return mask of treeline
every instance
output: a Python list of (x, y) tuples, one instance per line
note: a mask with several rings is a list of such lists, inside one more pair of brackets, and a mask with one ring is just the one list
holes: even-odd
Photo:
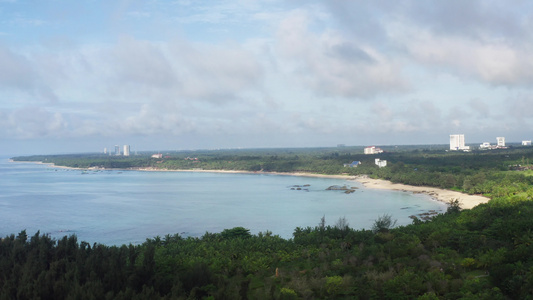
[[(376, 222), (373, 230), (352, 230), (344, 219), (329, 227), (323, 219), (316, 227), (296, 228), (292, 239), (285, 240), (269, 232), (251, 235), (247, 229), (240, 227), (225, 230), (220, 233), (207, 233), (199, 238), (184, 238), (178, 235), (150, 239), (141, 245), (108, 246), (77, 241), (75, 235), (57, 240), (37, 233), (29, 238), (24, 231), (0, 240), (0, 299), (533, 299), (533, 217), (533, 201), (492, 201), (471, 210), (459, 211), (454, 205), (445, 213), (425, 222), (416, 219), (412, 225), (391, 229), (390, 222)], [(383, 216), (380, 220), (386, 220), (389, 216)]]

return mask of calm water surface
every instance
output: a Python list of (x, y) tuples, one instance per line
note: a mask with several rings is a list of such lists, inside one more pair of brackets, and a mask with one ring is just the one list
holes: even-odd
[[(25, 228), (30, 235), (39, 230), (56, 238), (76, 233), (79, 241), (96, 242), (111, 245), (141, 243), (148, 238), (178, 233), (184, 236), (200, 236), (207, 232), (217, 232), (238, 226), (249, 228), (254, 234), (268, 230), (285, 238), (291, 238), (295, 227), (316, 226), (324, 214), (328, 225), (333, 225), (341, 217), (345, 217), (353, 229), (370, 228), (377, 217), (384, 214), (391, 214), (401, 226), (412, 223), (410, 217), (428, 210), (445, 211), (446, 206), (425, 195), (394, 191), (365, 189), (357, 182), (339, 179), (257, 174), (234, 174), (179, 172), (106, 171), (87, 171), (57, 168), (42, 164), (9, 162), (6, 157), (0, 160), (0, 237), (18, 233)], [(331, 185), (358, 186), (356, 193), (346, 194), (341, 191), (325, 191)], [(311, 185), (305, 190), (290, 190), (295, 185)]]

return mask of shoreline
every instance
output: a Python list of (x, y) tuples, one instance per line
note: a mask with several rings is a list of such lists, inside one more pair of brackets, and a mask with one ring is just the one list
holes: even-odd
[[(174, 170), (151, 168), (106, 169), (96, 168), (78, 168), (62, 166), (58, 166), (53, 163), (33, 162), (28, 163), (33, 163), (51, 165), (49, 167), (78, 170), (109, 170), (132, 171), (161, 172), (196, 172), (213, 173), (236, 174), (253, 174), (258, 175), (262, 174), (269, 175), (297, 176), (302, 177), (332, 178), (356, 181), (360, 183), (366, 188), (372, 189), (391, 190), (414, 193), (426, 194), (435, 200), (442, 202), (448, 205), (453, 200), (458, 199), (460, 209), (470, 209), (480, 204), (487, 203), (490, 198), (478, 195), (471, 195), (455, 191), (440, 188), (425, 186), (414, 186), (397, 183), (381, 179), (373, 179), (365, 175), (348, 175), (338, 174), (334, 175), (310, 173), (298, 172), (290, 172), (286, 173), (276, 172), (251, 171), (237, 170), (217, 170), (195, 169), (184, 169)], [(16, 163), (20, 162), (27, 163), (22, 161), (11, 161)]]
[(361, 183), (367, 188), (387, 190), (394, 190), (415, 193), (422, 193), (430, 196), (438, 201), (448, 204), (453, 200), (457, 199), (459, 202), (459, 207), (462, 209), (470, 209), (480, 204), (486, 203), (491, 199), (487, 197), (479, 195), (471, 195), (456, 191), (426, 186), (414, 186), (397, 183), (381, 179), (373, 179), (366, 176), (357, 176), (356, 181)]
[(139, 168), (138, 171), (153, 171), (202, 172), (213, 173), (242, 174), (265, 174), (291, 176), (308, 177), (329, 178), (350, 180), (359, 182), (366, 188), (372, 189), (391, 190), (414, 193), (426, 194), (435, 200), (449, 205), (451, 201), (458, 199), (460, 209), (470, 209), (480, 204), (487, 203), (491, 198), (478, 195), (471, 195), (456, 191), (448, 190), (440, 188), (425, 186), (414, 186), (397, 183), (381, 179), (372, 179), (365, 175), (344, 175), (340, 174), (334, 175), (297, 172), (292, 172), (286, 173), (274, 172), (227, 170), (205, 170), (201, 169), (193, 170), (164, 170), (148, 168)]

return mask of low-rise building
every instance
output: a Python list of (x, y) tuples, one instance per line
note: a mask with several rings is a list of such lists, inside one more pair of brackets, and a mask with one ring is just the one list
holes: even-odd
[(356, 167), (360, 164), (362, 163), (359, 161), (352, 161), (354, 162), (347, 164), (349, 163), (345, 164), (344, 163), (344, 167)]
[(383, 150), (380, 148), (373, 146), (368, 147), (364, 148), (364, 154), (376, 154), (383, 153)]
[(522, 140), (522, 145), (525, 146), (530, 146), (532, 145), (532, 141), (530, 140), (524, 140), (523, 142)]
[(386, 160), (382, 160), (378, 158), (375, 159), (375, 164), (380, 168), (385, 167), (387, 166), (387, 162)]
[(491, 148), (491, 144), (488, 142), (484, 142), (480, 145), (480, 149), (489, 149)]

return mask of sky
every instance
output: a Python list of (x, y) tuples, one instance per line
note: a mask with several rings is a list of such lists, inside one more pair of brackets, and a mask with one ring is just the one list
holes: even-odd
[(0, 155), (98, 152), (128, 143), (133, 151), (238, 148), (300, 147), (334, 147), (338, 144), (353, 145), (448, 144), (450, 134), (465, 134), (466, 143), (496, 142), (496, 137), (504, 136), (509, 143), (533, 139), (533, 2), (525, 0), (368, 1), (258, 0), (251, 1), (91, 0), (0, 0)]

